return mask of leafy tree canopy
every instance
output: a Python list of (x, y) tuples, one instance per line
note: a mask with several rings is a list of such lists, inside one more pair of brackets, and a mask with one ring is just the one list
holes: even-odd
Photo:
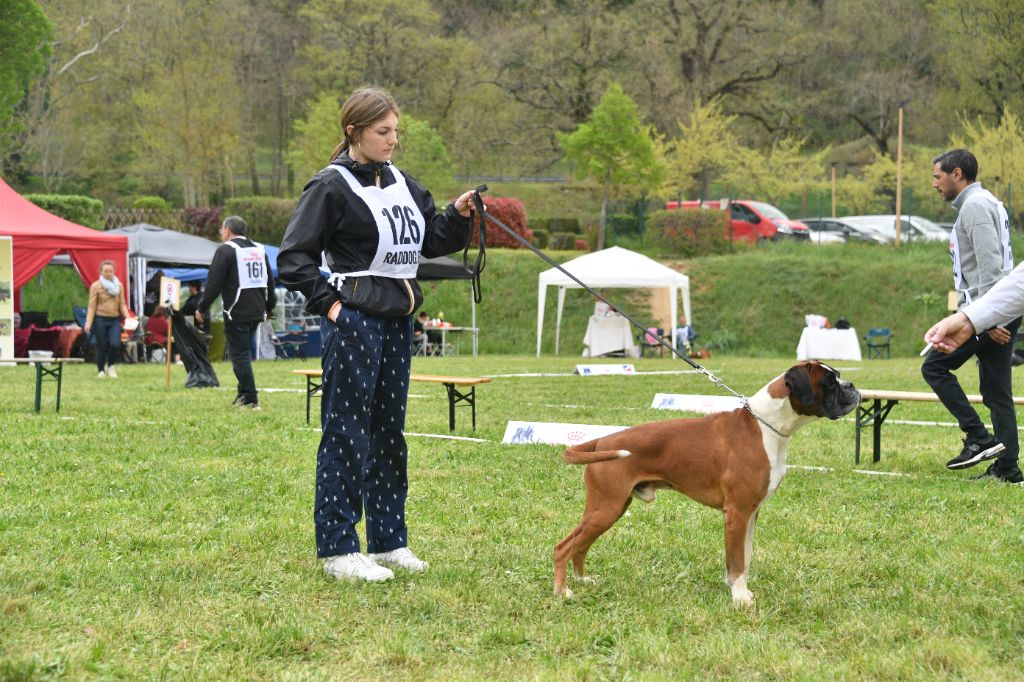
[(44, 73), (50, 49), (48, 40), (51, 32), (51, 25), (39, 4), (34, 0), (4, 0), (0, 5), (0, 142), (11, 133), (15, 123), (13, 117), (16, 108), (28, 91), (34, 80)]

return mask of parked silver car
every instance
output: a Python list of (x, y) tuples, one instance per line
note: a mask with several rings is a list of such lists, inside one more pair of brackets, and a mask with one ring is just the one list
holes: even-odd
[(807, 225), (810, 231), (810, 239), (812, 243), (820, 244), (853, 241), (881, 244), (886, 243), (886, 239), (880, 234), (869, 228), (847, 222), (845, 218), (801, 218), (801, 222)]
[[(910, 242), (931, 241), (948, 242), (950, 234), (933, 222), (920, 216), (901, 217), (901, 241)], [(864, 229), (870, 229), (884, 238), (886, 242), (893, 242), (895, 238), (895, 230), (896, 214), (887, 215), (848, 216), (843, 218), (844, 223)]]

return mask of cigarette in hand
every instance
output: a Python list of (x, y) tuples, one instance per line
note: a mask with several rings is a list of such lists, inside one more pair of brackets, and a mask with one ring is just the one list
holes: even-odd
[(923, 357), (928, 354), (929, 351), (933, 349), (933, 344), (929, 342), (925, 347), (919, 354), (922, 358)]

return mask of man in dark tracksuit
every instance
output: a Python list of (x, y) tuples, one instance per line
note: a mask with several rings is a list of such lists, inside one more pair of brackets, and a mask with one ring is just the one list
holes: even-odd
[[(980, 477), (1015, 482), (1024, 480), (1018, 467), (1019, 442), (1012, 388), (1012, 353), (1015, 335), (1021, 323), (1019, 317), (1006, 324), (980, 333), (949, 354), (933, 350), (927, 356), (922, 366), (923, 377), (957, 421), (965, 436), (962, 451), (946, 463), (947, 468), (954, 470), (968, 468), (986, 460), (998, 458)], [(934, 160), (933, 186), (959, 212), (950, 239), (954, 284), (961, 308), (981, 297), (1013, 268), (1008, 216), (1001, 202), (977, 181), (978, 165), (976, 158), (967, 149), (955, 149), (944, 153)], [(989, 434), (983, 422), (968, 400), (953, 372), (973, 357), (977, 358), (980, 390), (984, 403), (990, 410), (994, 435)]]
[(258, 394), (251, 365), (252, 339), (257, 326), (266, 319), (276, 304), (275, 284), (264, 248), (245, 237), (247, 226), (244, 220), (237, 216), (229, 216), (222, 224), (221, 237), (224, 242), (215, 252), (204, 291), (198, 305), (196, 320), (201, 324), (214, 300), (221, 295), (223, 300), (226, 342), (234, 373), (238, 381), (237, 394), (234, 405), (259, 410)]

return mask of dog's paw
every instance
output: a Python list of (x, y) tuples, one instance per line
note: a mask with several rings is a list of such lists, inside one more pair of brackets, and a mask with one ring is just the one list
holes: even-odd
[(596, 584), (597, 580), (593, 577), (588, 575), (574, 575), (574, 579), (578, 582), (588, 584)]
[(735, 589), (732, 590), (732, 598), (734, 607), (743, 608), (752, 607), (754, 603), (754, 596), (752, 592), (745, 588)]
[(564, 600), (568, 600), (572, 599), (574, 595), (571, 589), (564, 587), (560, 590), (556, 587), (554, 591), (554, 596)]

